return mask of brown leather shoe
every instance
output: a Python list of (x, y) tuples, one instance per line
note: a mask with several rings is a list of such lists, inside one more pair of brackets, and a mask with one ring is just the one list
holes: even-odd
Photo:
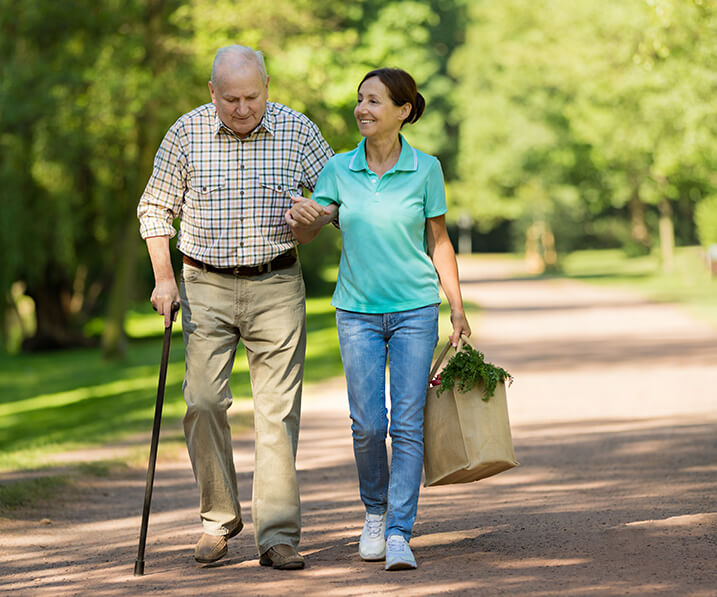
[(286, 544), (278, 544), (268, 549), (265, 553), (261, 555), (260, 561), (260, 565), (265, 566), (271, 566), (276, 569), (285, 570), (303, 569), (305, 565), (305, 560), (296, 550), (293, 546)]
[(226, 535), (215, 536), (204, 533), (196, 545), (194, 556), (195, 560), (201, 563), (210, 563), (218, 560), (225, 556), (227, 552), (227, 541), (238, 534), (243, 529), (243, 523), (240, 521), (237, 526)]

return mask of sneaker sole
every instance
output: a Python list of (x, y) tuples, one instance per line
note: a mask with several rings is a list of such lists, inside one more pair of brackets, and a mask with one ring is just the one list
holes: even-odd
[(390, 571), (405, 570), (412, 569), (416, 569), (417, 566), (408, 562), (399, 561), (386, 566), (384, 570)]

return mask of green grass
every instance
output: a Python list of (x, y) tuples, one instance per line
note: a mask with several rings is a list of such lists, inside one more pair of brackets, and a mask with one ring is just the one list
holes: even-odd
[(48, 476), (14, 482), (9, 484), (0, 484), (0, 513), (6, 512), (18, 508), (27, 506), (36, 501), (46, 499), (54, 495), (57, 490), (68, 485), (69, 482), (66, 476)]
[[(122, 362), (104, 361), (98, 349), (71, 350), (52, 353), (0, 356), (0, 471), (42, 467), (59, 464), (56, 456), (64, 452), (118, 441), (151, 430), (155, 404), (162, 339), (161, 320), (154, 312), (144, 307), (129, 314), (128, 331), (131, 339), (127, 358)], [(334, 321), (334, 311), (326, 297), (307, 300), (308, 347), (305, 378), (308, 383), (342, 374)], [(184, 369), (184, 350), (179, 322), (173, 336), (163, 412), (163, 439), (165, 431), (176, 441), (181, 441), (181, 422), (185, 409), (181, 391)], [(234, 365), (231, 386), (236, 401), (251, 399), (248, 366), (240, 352)]]
[[(129, 313), (127, 326), (130, 342), (127, 359), (121, 362), (103, 360), (98, 349), (71, 350), (52, 353), (0, 356), (0, 471), (31, 469), (62, 465), (64, 452), (122, 441), (128, 442), (151, 431), (155, 404), (162, 339), (161, 319), (149, 308), (144, 306)], [(304, 381), (309, 384), (343, 375), (339, 352), (334, 310), (328, 296), (307, 299), (307, 353)], [(184, 349), (181, 337), (181, 323), (176, 323), (172, 343), (163, 411), (162, 434), (162, 449), (184, 449), (181, 422), (185, 409), (181, 388), (184, 372)], [(235, 361), (231, 383), (235, 402), (251, 399), (248, 368), (241, 349)], [(134, 464), (145, 462), (148, 448), (143, 440), (127, 458)], [(441, 307), (441, 342), (449, 335), (448, 308), (444, 301)], [(251, 426), (250, 415), (234, 415), (232, 421), (234, 428)], [(475, 323), (477, 316), (473, 309), (470, 320)], [(102, 322), (92, 322), (96, 330)]]
[(717, 278), (712, 277), (705, 264), (700, 247), (683, 247), (676, 250), (673, 271), (667, 274), (662, 271), (659, 257), (655, 254), (639, 257), (628, 257), (620, 250), (580, 251), (571, 254), (562, 259), (561, 264), (564, 276), (591, 283), (625, 288), (636, 292), (653, 301), (675, 303), (685, 307), (693, 316), (717, 326)]

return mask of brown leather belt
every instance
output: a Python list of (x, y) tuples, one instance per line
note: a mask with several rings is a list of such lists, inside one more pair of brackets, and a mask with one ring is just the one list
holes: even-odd
[(217, 267), (194, 259), (188, 256), (183, 254), (183, 262), (190, 265), (210, 272), (235, 276), (254, 276), (280, 269), (284, 269), (289, 267), (295, 263), (297, 258), (296, 249), (292, 249), (278, 256), (270, 262), (256, 266)]

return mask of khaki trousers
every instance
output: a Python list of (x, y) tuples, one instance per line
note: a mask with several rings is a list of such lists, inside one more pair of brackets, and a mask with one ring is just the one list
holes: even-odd
[(229, 382), (238, 342), (241, 338), (247, 354), (254, 403), (255, 453), (252, 512), (256, 542), (260, 554), (279, 543), (298, 546), (300, 535), (300, 505), (295, 463), (300, 417), (301, 388), (306, 344), (305, 313), (305, 290), (299, 262), (290, 267), (253, 277), (237, 277), (209, 272), (184, 263), (180, 290), (183, 330), (186, 352), (186, 369), (183, 392), (187, 407), (183, 423), (194, 474), (200, 491), (200, 515), (206, 534), (225, 535), (242, 520), (227, 412), (232, 400)]

